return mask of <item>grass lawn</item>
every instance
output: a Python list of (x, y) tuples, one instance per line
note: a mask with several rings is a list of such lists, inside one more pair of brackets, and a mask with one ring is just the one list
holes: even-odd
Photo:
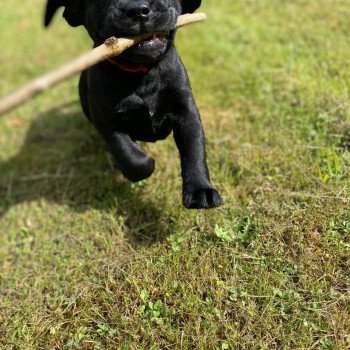
[[(269, 350), (274, 349), (350, 349), (350, 343), (350, 18), (350, 8), (347, 0), (205, 0), (202, 8), (208, 15), (207, 22), (179, 30), (177, 44), (188, 70), (206, 130), (209, 165), (213, 182), (223, 194), (225, 206), (211, 211), (188, 211), (181, 206), (180, 163), (173, 139), (145, 146), (156, 161), (156, 172), (149, 180), (134, 184), (113, 181), (106, 158), (104, 144), (82, 114), (78, 100), (76, 77), (0, 119), (0, 348), (5, 350), (70, 349), (219, 349)], [(43, 0), (1, 0), (0, 11), (1, 34), (0, 39), (0, 95), (7, 93), (36, 76), (68, 61), (92, 46), (84, 30), (70, 28), (58, 15), (49, 31), (42, 29)]]

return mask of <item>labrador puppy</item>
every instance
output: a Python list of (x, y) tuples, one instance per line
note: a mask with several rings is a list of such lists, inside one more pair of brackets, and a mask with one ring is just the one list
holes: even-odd
[(155, 166), (154, 160), (146, 154), (137, 141), (153, 142), (164, 139), (172, 132), (180, 154), (183, 184), (183, 203), (186, 208), (211, 208), (220, 206), (222, 202), (220, 195), (211, 184), (206, 160), (205, 139), (199, 112), (194, 99), (186, 71), (174, 45), (175, 32), (174, 28), (179, 15), (193, 12), (201, 5), (201, 0), (48, 0), (45, 18), (45, 26), (49, 25), (57, 9), (62, 6), (65, 8), (63, 15), (71, 26), (85, 26), (96, 47), (110, 37), (130, 37), (149, 32), (161, 33), (126, 50), (119, 56), (101, 63), (82, 73), (79, 86), (81, 103), (83, 111), (105, 140), (117, 166), (126, 178), (134, 182), (147, 178), (153, 173)]

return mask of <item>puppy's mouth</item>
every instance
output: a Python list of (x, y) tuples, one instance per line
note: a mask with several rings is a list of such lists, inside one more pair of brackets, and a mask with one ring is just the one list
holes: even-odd
[(159, 32), (146, 39), (139, 42), (139, 43), (123, 52), (120, 57), (129, 61), (140, 64), (151, 64), (159, 60), (167, 51), (170, 45), (173, 40), (174, 32), (170, 31), (171, 32)]
[(144, 40), (143, 40), (136, 45), (136, 47), (140, 49), (145, 51), (161, 49), (162, 47), (166, 45), (167, 41), (168, 36), (169, 38), (169, 33), (155, 33), (151, 38)]

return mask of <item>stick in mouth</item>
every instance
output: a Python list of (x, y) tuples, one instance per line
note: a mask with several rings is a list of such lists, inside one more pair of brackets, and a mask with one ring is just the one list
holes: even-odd
[[(28, 100), (57, 84), (64, 81), (72, 76), (85, 70), (107, 59), (118, 55), (127, 49), (145, 40), (161, 40), (167, 33), (147, 33), (145, 34), (131, 38), (118, 38), (112, 37), (106, 40), (105, 43), (82, 55), (74, 60), (55, 70), (35, 79), (11, 94), (0, 99), (0, 116), (23, 104)], [(175, 29), (185, 26), (189, 24), (205, 20), (207, 16), (203, 13), (195, 13), (193, 14), (187, 14), (179, 16)]]

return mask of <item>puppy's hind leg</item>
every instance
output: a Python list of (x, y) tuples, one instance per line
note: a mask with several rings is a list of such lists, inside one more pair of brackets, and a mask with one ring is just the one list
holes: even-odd
[(88, 96), (87, 81), (87, 74), (85, 70), (81, 75), (80, 77), (79, 84), (79, 91), (81, 106), (86, 117), (91, 121), (90, 113), (89, 108)]
[(110, 133), (103, 132), (103, 136), (116, 163), (117, 166), (126, 178), (133, 182), (138, 182), (151, 176), (155, 168), (155, 163), (153, 159), (146, 154), (140, 146), (129, 137), (129, 135), (118, 132)]

